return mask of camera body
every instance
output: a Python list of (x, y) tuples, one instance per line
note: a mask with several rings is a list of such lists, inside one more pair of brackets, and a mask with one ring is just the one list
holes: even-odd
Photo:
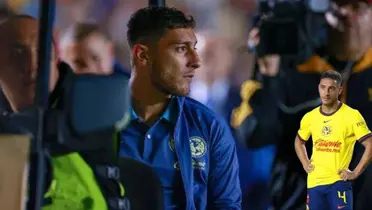
[(295, 57), (300, 54), (303, 50), (311, 48), (319, 48), (325, 43), (326, 31), (326, 22), (323, 14), (329, 9), (329, 1), (325, 0), (285, 0), (279, 1), (261, 0), (259, 4), (259, 14), (256, 26), (258, 26), (260, 30), (260, 43), (257, 47), (256, 51), (258, 56), (262, 56), (272, 54), (277, 54), (284, 56)]

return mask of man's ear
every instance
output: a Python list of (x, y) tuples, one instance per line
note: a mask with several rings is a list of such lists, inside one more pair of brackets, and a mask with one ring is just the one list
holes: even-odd
[(140, 63), (145, 64), (148, 62), (149, 58), (149, 48), (146, 46), (141, 44), (137, 44), (133, 46), (132, 51), (132, 56), (134, 60)]
[(343, 86), (339, 87), (339, 91), (338, 95), (341, 95), (343, 91), (343, 87), (341, 87)]

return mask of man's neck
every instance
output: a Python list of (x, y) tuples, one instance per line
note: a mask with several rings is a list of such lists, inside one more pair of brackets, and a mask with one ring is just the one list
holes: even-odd
[(322, 104), (321, 106), (322, 110), (322, 112), (327, 114), (331, 114), (335, 112), (336, 112), (339, 107), (341, 103), (342, 102), (338, 101), (337, 102), (331, 105), (326, 105)]
[(130, 84), (131, 88), (132, 98), (132, 107), (138, 116), (147, 124), (151, 125), (159, 119), (162, 114), (165, 110), (169, 102), (170, 102), (171, 96), (163, 93), (159, 91), (153, 86), (145, 83), (135, 77), (131, 79)]

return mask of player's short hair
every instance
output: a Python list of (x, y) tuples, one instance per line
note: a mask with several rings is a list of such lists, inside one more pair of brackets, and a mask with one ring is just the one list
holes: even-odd
[(111, 37), (108, 32), (97, 24), (94, 23), (78, 22), (68, 28), (64, 34), (63, 38), (67, 39), (71, 41), (78, 41), (76, 42), (82, 41), (89, 37), (90, 35), (95, 34), (101, 35), (104, 39), (111, 41)]
[(7, 40), (3, 40), (3, 35), (7, 33), (6, 32), (8, 29), (8, 27), (13, 25), (15, 23), (12, 21), (16, 21), (24, 19), (34, 20), (38, 20), (37, 19), (29, 15), (25, 14), (11, 14), (4, 19), (3, 18), (0, 24), (0, 45), (1, 45), (7, 42)]
[(38, 19), (30, 15), (25, 14), (21, 14), (9, 13), (9, 15), (5, 17), (7, 18), (2, 19), (1, 26), (9, 24), (9, 23), (12, 24), (12, 22), (11, 21), (23, 19), (37, 20)]
[(139, 10), (134, 13), (131, 17), (127, 25), (128, 28), (127, 33), (127, 39), (129, 47), (132, 48), (135, 44), (140, 43), (157, 42), (169, 29), (188, 28), (194, 28), (196, 24), (194, 18), (191, 16), (187, 16), (181, 11), (175, 8), (165, 7), (147, 7)]
[(342, 77), (340, 73), (334, 70), (329, 70), (321, 74), (321, 79), (325, 79), (326, 78), (330, 79), (335, 80), (337, 84), (341, 86), (342, 84)]

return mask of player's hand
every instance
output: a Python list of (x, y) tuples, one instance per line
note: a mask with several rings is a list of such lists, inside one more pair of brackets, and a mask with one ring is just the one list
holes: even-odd
[(304, 166), (304, 171), (305, 169), (306, 173), (310, 173), (314, 170), (315, 166), (311, 164), (311, 162), (308, 163), (308, 164)]
[(348, 170), (339, 170), (338, 173), (343, 181), (354, 180), (359, 176), (356, 173), (356, 172)]
[[(259, 70), (262, 75), (271, 76), (275, 76), (278, 74), (279, 70), (280, 60), (280, 56), (278, 55), (265, 55), (265, 56), (258, 58)], [(253, 49), (259, 45), (260, 41), (260, 33), (258, 28), (254, 28), (250, 31), (248, 39), (248, 44), (249, 48)]]

